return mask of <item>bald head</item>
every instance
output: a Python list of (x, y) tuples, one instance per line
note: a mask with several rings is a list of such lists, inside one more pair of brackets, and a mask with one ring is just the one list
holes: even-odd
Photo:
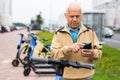
[(75, 2), (70, 4), (69, 5), (66, 10), (66, 13), (70, 13), (68, 12), (72, 10), (75, 11), (80, 11), (81, 14), (81, 8), (79, 3)]

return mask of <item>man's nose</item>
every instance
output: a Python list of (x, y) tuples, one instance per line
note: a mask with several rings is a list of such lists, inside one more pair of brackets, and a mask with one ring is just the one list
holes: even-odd
[(77, 19), (75, 15), (73, 18), (73, 20), (76, 20)]

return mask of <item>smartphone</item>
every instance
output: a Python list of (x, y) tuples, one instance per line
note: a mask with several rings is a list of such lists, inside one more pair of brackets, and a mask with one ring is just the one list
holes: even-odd
[(82, 48), (85, 49), (91, 49), (92, 47), (92, 43), (85, 43), (84, 47)]

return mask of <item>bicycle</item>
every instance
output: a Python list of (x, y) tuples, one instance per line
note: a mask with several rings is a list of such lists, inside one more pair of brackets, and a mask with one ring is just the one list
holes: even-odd
[[(35, 57), (31, 57), (29, 60), (29, 62), (27, 66), (25, 66), (24, 71), (24, 76), (28, 76), (31, 70), (31, 66), (29, 65), (33, 65), (34, 62), (36, 62), (40, 64), (49, 64), (56, 65), (56, 69), (57, 68), (54, 74), (56, 74), (56, 79), (54, 80), (63, 80), (63, 75), (64, 67), (70, 67), (70, 66), (74, 68), (81, 68), (92, 69), (96, 68), (94, 66), (94, 64), (91, 64), (79, 62), (74, 62), (66, 60), (54, 60), (50, 58), (45, 58)], [(42, 74), (41, 71), (40, 73)], [(49, 72), (48, 73), (49, 75)]]

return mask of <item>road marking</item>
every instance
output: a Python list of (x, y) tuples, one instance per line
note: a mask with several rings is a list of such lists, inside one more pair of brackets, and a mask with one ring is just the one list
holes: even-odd
[(119, 43), (120, 45), (120, 41), (116, 40), (106, 39), (103, 40), (105, 41), (117, 43)]

